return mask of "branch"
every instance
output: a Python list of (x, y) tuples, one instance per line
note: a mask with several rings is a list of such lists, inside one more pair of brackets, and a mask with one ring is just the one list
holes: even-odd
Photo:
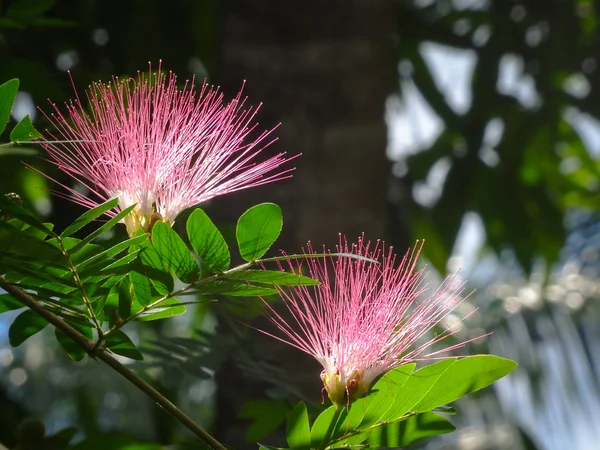
[(175, 405), (149, 384), (143, 380), (113, 357), (106, 348), (96, 348), (94, 343), (62, 319), (44, 308), (34, 297), (8, 281), (0, 275), (0, 287), (10, 294), (16, 299), (45, 319), (77, 343), (92, 357), (100, 359), (145, 393), (182, 424), (215, 450), (226, 450), (226, 448)]

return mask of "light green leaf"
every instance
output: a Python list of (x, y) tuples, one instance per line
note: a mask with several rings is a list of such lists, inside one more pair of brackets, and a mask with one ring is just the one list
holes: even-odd
[(108, 201), (94, 208), (87, 211), (78, 218), (61, 233), (61, 237), (66, 237), (70, 236), (88, 224), (108, 211), (117, 207), (118, 205), (118, 199), (116, 198)]
[(13, 128), (10, 134), (10, 140), (15, 143), (32, 141), (33, 140), (42, 137), (41, 133), (38, 132), (34, 127), (28, 114)]
[(260, 270), (241, 270), (232, 273), (224, 274), (223, 277), (231, 279), (256, 282), (269, 285), (290, 286), (318, 285), (322, 283), (311, 278), (298, 274), (280, 271)]
[(152, 229), (152, 243), (156, 251), (168, 270), (174, 272), (177, 277), (182, 281), (186, 283), (190, 283), (198, 279), (199, 275), (199, 267), (194, 257), (179, 235), (170, 227), (162, 222), (157, 222)]
[(40, 331), (48, 325), (47, 321), (32, 310), (28, 309), (15, 318), (9, 329), (9, 341), (12, 347), (16, 347), (23, 343), (27, 339)]
[(294, 449), (309, 449), (311, 445), (311, 432), (308, 417), (307, 408), (304, 402), (298, 402), (293, 408), (289, 415), (286, 430), (286, 438), (289, 446)]
[[(69, 357), (75, 361), (80, 361), (87, 355), (86, 351), (78, 344), (57, 328), (55, 328), (55, 336), (60, 345), (67, 353)], [(89, 339), (92, 340), (93, 336), (92, 329), (78, 324), (68, 320), (67, 323), (80, 332)]]
[(226, 241), (220, 232), (211, 220), (202, 209), (198, 208), (190, 215), (186, 225), (188, 236), (192, 247), (199, 257), (202, 262), (208, 269), (214, 273), (219, 273), (229, 268), (230, 262), (230, 253)]
[(19, 86), (19, 79), (12, 79), (0, 85), (0, 135), (2, 134), (8, 122), (16, 96)]
[(136, 318), (137, 321), (149, 321), (163, 319), (182, 314), (186, 312), (186, 307), (182, 302), (177, 299), (173, 298), (169, 298), (156, 307), (151, 310), (149, 310), (147, 314), (144, 314)]
[[(349, 410), (343, 412), (333, 437), (340, 437), (345, 435), (348, 430), (365, 429), (381, 422), (381, 417), (393, 407), (396, 403), (401, 402), (403, 387), (409, 379), (416, 366), (414, 362), (399, 367), (389, 372), (375, 385), (367, 396), (356, 401), (350, 406)], [(343, 441), (349, 444), (357, 444), (363, 441), (365, 436), (361, 438), (351, 437), (353, 438)]]
[(173, 278), (168, 271), (158, 253), (154, 248), (148, 239), (147, 241), (141, 244), (142, 251), (140, 257), (141, 266), (139, 267), (140, 271), (150, 279), (154, 287), (160, 294), (165, 295), (171, 292), (174, 288), (174, 283)]
[(316, 419), (312, 426), (311, 431), (311, 443), (313, 447), (321, 445), (326, 436), (327, 432), (336, 412), (336, 406), (331, 406), (321, 413)]
[(113, 352), (119, 355), (124, 356), (136, 360), (143, 360), (143, 356), (127, 335), (121, 330), (116, 330), (108, 335), (106, 338), (106, 344), (109, 349)]
[[(90, 258), (79, 263), (77, 267), (79, 271), (89, 266), (92, 267), (104, 267), (106, 259), (112, 258), (121, 252), (133, 246), (141, 245), (147, 241), (149, 237), (149, 234), (145, 233), (133, 238), (123, 241), (104, 251), (95, 255)], [(114, 261), (109, 260), (111, 264)]]
[(145, 306), (151, 303), (152, 301), (151, 287), (148, 278), (136, 271), (133, 271), (129, 273), (130, 282), (131, 280), (132, 291), (134, 295), (134, 301), (140, 305)]
[[(492, 355), (475, 355), (459, 359), (453, 359), (454, 363), (445, 370), (442, 375), (416, 406), (410, 409), (420, 412), (427, 411), (449, 403), (467, 394), (481, 389), (512, 372), (517, 366), (517, 362)], [(416, 377), (421, 371), (417, 371), (414, 375)]]
[(247, 261), (253, 261), (263, 256), (275, 241), (281, 232), (283, 223), (282, 212), (278, 205), (271, 203), (264, 203), (254, 206), (248, 210), (239, 218), (236, 229), (236, 236), (241, 256)]
[[(367, 423), (363, 423), (363, 425), (371, 424), (381, 421), (392, 421), (397, 420), (413, 409), (427, 394), (435, 384), (444, 374), (446, 370), (454, 364), (455, 359), (447, 359), (423, 367), (412, 374), (404, 384), (401, 390), (395, 392), (396, 396), (395, 401), (386, 409), (382, 409), (374, 410)], [(387, 373), (382, 379), (377, 382), (374, 388), (383, 390), (386, 389), (394, 389)]]
[(74, 246), (70, 251), (71, 254), (76, 252), (89, 243), (113, 227), (126, 216), (135, 208), (135, 205), (132, 205), (127, 208), (116, 215), (106, 222), (96, 230), (81, 240), (78, 245)]

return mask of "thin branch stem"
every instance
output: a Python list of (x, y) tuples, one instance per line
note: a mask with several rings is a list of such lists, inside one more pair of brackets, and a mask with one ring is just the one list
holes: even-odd
[(203, 441), (216, 450), (226, 450), (226, 448), (182, 411), (153, 387), (123, 365), (110, 354), (107, 349), (98, 347), (84, 335), (53, 313), (45, 309), (33, 296), (7, 281), (0, 275), (0, 285), (3, 289), (64, 333), (79, 345), (92, 357), (100, 359), (141, 390)]
[(61, 251), (68, 265), (78, 289), (81, 294), (84, 303), (89, 313), (91, 319), (97, 331), (99, 339), (100, 340), (103, 334), (102, 328), (96, 317), (95, 313), (86, 292), (82, 282), (66, 248), (65, 248), (63, 240), (60, 237), (57, 239), (60, 245)]

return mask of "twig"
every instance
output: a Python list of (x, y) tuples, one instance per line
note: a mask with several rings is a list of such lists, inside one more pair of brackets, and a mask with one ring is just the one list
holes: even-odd
[(0, 275), (0, 286), (15, 298), (59, 329), (79, 345), (92, 357), (100, 359), (141, 390), (203, 441), (216, 450), (226, 450), (226, 448), (182, 411), (153, 387), (119, 362), (104, 348), (96, 348), (95, 344), (81, 333), (55, 314), (43, 308), (41, 304), (32, 296), (18, 287), (10, 283)]

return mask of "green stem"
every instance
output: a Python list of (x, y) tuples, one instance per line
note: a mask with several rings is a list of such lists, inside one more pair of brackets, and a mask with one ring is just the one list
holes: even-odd
[(0, 275), (0, 286), (15, 298), (59, 329), (79, 345), (92, 357), (100, 359), (141, 390), (203, 441), (214, 449), (219, 450), (227, 450), (224, 446), (196, 423), (159, 392), (118, 361), (104, 348), (99, 348), (89, 339), (58, 316), (44, 308), (35, 298), (20, 288), (10, 283)]
[(336, 409), (326, 433), (324, 438), (318, 450), (323, 450), (327, 448), (332, 438), (338, 421), (342, 412), (345, 408), (344, 405), (336, 405)]
[(59, 236), (58, 240), (61, 250), (70, 270), (77, 287), (81, 294), (84, 303), (96, 330), (100, 339), (102, 337), (103, 331), (97, 319), (93, 308), (85, 290), (82, 283), (78, 273), (62, 240)]

